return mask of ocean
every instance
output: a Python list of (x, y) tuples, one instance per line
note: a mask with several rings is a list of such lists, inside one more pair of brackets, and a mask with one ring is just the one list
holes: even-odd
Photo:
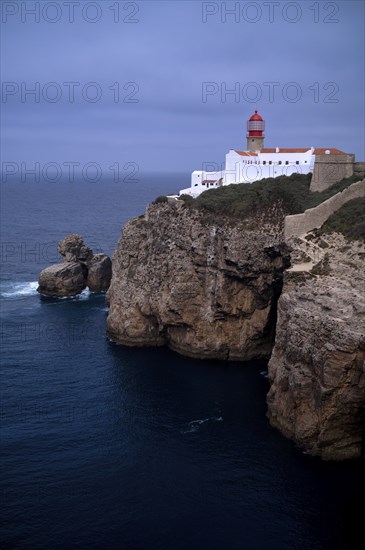
[(31, 549), (68, 548), (146, 550), (307, 550), (356, 548), (353, 535), (361, 529), (364, 466), (359, 463), (328, 463), (307, 455), (268, 424), (265, 399), (268, 388), (265, 363), (231, 363), (187, 359), (165, 348), (127, 349), (108, 341), (105, 332), (107, 309), (104, 295), (84, 292), (77, 298), (45, 299), (36, 294), (38, 271), (57, 260), (57, 242), (69, 233), (80, 233), (95, 251), (112, 254), (124, 223), (130, 218), (143, 213), (147, 204), (160, 194), (172, 193), (190, 184), (188, 175), (154, 175), (142, 175), (138, 183), (88, 182), (59, 183), (13, 182), (2, 183), (1, 278), (1, 332), (2, 354), (1, 393), (2, 489), (1, 496), (2, 548)]

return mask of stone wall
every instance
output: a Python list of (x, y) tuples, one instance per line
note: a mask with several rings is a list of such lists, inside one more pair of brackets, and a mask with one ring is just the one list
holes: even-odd
[(355, 162), (354, 165), (354, 174), (364, 177), (365, 177), (365, 162)]
[(310, 189), (314, 192), (321, 192), (344, 178), (350, 177), (354, 171), (354, 163), (355, 157), (351, 154), (340, 154), (336, 155), (332, 154), (333, 155), (316, 155), (312, 180)]
[(351, 200), (356, 198), (365, 197), (365, 178), (364, 180), (354, 183), (348, 188), (328, 199), (314, 208), (309, 209), (300, 214), (288, 216), (285, 219), (284, 235), (286, 240), (287, 239), (292, 236), (301, 236), (313, 229), (321, 227), (323, 224), (329, 217), (346, 203)]

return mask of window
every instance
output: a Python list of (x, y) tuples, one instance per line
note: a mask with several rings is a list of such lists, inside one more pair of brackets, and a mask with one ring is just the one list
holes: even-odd
[(272, 165), (272, 161), (269, 161), (269, 165)]
[(278, 164), (281, 165), (282, 163), (281, 159), (280, 161), (279, 159)]
[(266, 161), (263, 161), (263, 165), (266, 165)]
[(197, 182), (194, 186), (198, 186)]
[(307, 160), (305, 160), (305, 163), (307, 163)]
[(285, 161), (285, 164), (288, 165), (289, 163), (289, 161)]
[(299, 165), (299, 161), (296, 161), (296, 165)]

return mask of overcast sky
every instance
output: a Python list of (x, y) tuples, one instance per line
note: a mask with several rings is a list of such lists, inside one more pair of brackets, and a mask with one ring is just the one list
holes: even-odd
[[(2, 161), (42, 162), (96, 162), (102, 165), (137, 163), (142, 172), (189, 172), (209, 161), (222, 162), (228, 149), (246, 149), (246, 121), (256, 107), (266, 121), (266, 146), (299, 147), (336, 147), (364, 159), (364, 3), (360, 1), (312, 2), (201, 2), (197, 1), (75, 2), (73, 18), (71, 1), (2, 2), (2, 77), (3, 83), (2, 112)], [(29, 10), (39, 8), (39, 17), (23, 10), (21, 3)], [(37, 96), (24, 92), (32, 88), (37, 90)], [(225, 9), (236, 9), (235, 14), (224, 13)], [(236, 91), (225, 96), (225, 90)]]

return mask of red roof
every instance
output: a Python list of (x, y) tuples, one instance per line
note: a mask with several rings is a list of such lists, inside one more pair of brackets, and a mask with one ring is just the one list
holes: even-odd
[(263, 120), (261, 116), (259, 115), (257, 110), (255, 110), (255, 114), (254, 114), (250, 117), (249, 121), (261, 121)]
[(343, 154), (348, 154), (344, 152), (335, 148), (316, 148), (313, 154), (316, 155), (321, 155), (325, 154), (326, 150), (330, 150), (330, 154), (336, 154), (334, 155)]
[[(307, 152), (310, 148), (279, 148), (279, 153), (303, 153)], [(261, 151), (261, 153), (276, 153), (276, 148), (263, 148)]]
[[(327, 150), (333, 155), (346, 154), (346, 153), (342, 151), (335, 148), (316, 148), (313, 152), (314, 155), (324, 155)], [(279, 148), (279, 153), (304, 153), (308, 152), (311, 148)], [(257, 153), (250, 152), (246, 151), (234, 151), (238, 154), (242, 156), (257, 156)], [(265, 154), (270, 153), (276, 153), (276, 148), (263, 148), (260, 152)]]
[(250, 152), (246, 151), (234, 151), (238, 154), (242, 156), (257, 156), (257, 153)]

